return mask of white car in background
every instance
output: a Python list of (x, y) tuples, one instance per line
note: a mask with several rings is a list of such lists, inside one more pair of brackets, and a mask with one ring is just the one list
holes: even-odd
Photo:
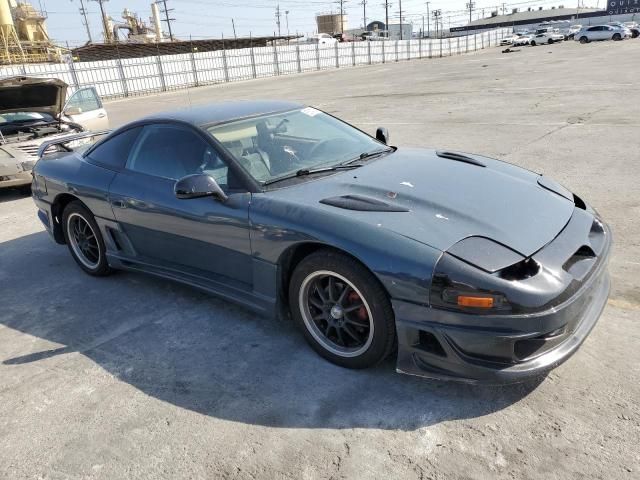
[[(0, 188), (9, 187), (25, 187), (30, 185), (32, 181), (31, 171), (38, 158), (38, 151), (43, 142), (77, 136), (88, 130), (95, 131), (106, 130), (109, 126), (108, 116), (94, 87), (79, 89), (66, 100), (68, 84), (58, 79), (49, 78), (11, 77), (0, 80)], [(75, 140), (76, 143), (91, 143), (91, 138), (85, 135), (82, 139)]]
[(533, 46), (545, 44), (551, 44), (564, 41), (565, 36), (557, 29), (546, 28), (548, 29), (539, 29), (532, 37), (530, 41), (530, 45)]
[(512, 45), (515, 47), (516, 46), (524, 46), (529, 45), (531, 44), (531, 40), (534, 36), (531, 34), (523, 34), (518, 37), (518, 38), (514, 40)]
[(514, 34), (511, 36), (503, 38), (500, 42), (500, 46), (504, 46), (515, 45), (515, 41), (520, 38), (520, 35), (516, 34)]
[(575, 34), (581, 30), (582, 30), (583, 26), (579, 24), (575, 24), (570, 26), (568, 32), (567, 39), (574, 39)]
[(339, 41), (330, 35), (325, 33), (320, 33), (322, 34), (317, 34), (309, 37), (309, 43), (321, 45), (335, 45)]
[(592, 41), (598, 41), (611, 40), (618, 41), (627, 38), (631, 38), (632, 34), (628, 28), (618, 25), (598, 25), (592, 26), (585, 27), (574, 35), (574, 39), (582, 44), (588, 43)]

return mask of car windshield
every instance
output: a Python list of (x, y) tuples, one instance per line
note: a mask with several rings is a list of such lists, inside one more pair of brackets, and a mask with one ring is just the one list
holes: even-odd
[(351, 126), (331, 116), (311, 107), (286, 112), (260, 116), (209, 127), (207, 131), (224, 146), (227, 150), (254, 179), (262, 183), (270, 183), (279, 178), (289, 177), (297, 172), (337, 166), (365, 157), (369, 154), (391, 150), (390, 148)]
[(55, 119), (50, 115), (45, 113), (35, 112), (10, 112), (0, 114), (0, 124), (13, 123), (19, 123), (38, 122), (42, 121), (47, 122), (51, 122)]

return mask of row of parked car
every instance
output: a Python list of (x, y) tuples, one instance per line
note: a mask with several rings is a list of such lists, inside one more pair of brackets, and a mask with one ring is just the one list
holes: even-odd
[(612, 40), (617, 41), (629, 38), (637, 38), (640, 34), (640, 28), (637, 22), (628, 22), (624, 23), (616, 22), (610, 22), (609, 24), (592, 26), (574, 25), (565, 30), (549, 27), (540, 28), (533, 32), (527, 31), (516, 32), (512, 37), (505, 38), (501, 42), (501, 46), (523, 46), (528, 45), (533, 46), (545, 44), (551, 44), (567, 40), (574, 40), (584, 44), (593, 41)]

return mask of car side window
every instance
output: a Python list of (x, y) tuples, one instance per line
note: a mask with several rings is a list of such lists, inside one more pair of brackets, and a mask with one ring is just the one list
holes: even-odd
[(79, 90), (72, 95), (67, 103), (66, 108), (79, 108), (81, 112), (87, 112), (96, 110), (102, 108), (101, 102), (93, 88), (86, 88)]
[(142, 128), (143, 127), (134, 127), (112, 137), (106, 139), (88, 152), (86, 157), (93, 162), (101, 165), (107, 168), (121, 169), (125, 167), (129, 154)]
[(218, 155), (214, 148), (188, 127), (168, 124), (155, 124), (145, 126), (134, 147), (127, 164), (129, 170), (153, 176), (176, 180), (191, 174), (205, 173), (213, 176), (222, 188), (226, 188), (228, 184), (228, 168), (225, 162)]

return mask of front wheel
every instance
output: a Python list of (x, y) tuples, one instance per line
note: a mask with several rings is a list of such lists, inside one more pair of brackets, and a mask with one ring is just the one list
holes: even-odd
[(622, 38), (620, 34), (618, 33), (617, 33), (613, 35), (612, 39), (615, 41), (620, 41)]
[(73, 201), (67, 205), (63, 212), (62, 221), (64, 236), (70, 252), (77, 264), (87, 273), (93, 276), (103, 276), (108, 275), (111, 271), (105, 255), (106, 250), (105, 245), (98, 226), (91, 212), (80, 201)]
[(322, 250), (303, 259), (293, 273), (289, 288), (289, 304), (293, 317), (310, 345), (318, 354), (331, 362), (344, 367), (357, 369), (371, 367), (379, 363), (387, 357), (396, 344), (395, 323), (393, 312), (388, 296), (376, 278), (361, 264), (348, 256), (328, 250)]
[(554, 40), (550, 38), (548, 41), (549, 46), (550, 45), (554, 43)]
[(532, 46), (536, 46), (536, 42), (535, 41), (531, 41), (530, 45)]
[(588, 38), (584, 36), (582, 37), (581, 37), (579, 41), (581, 43), (579, 44), (584, 44), (588, 43)]

